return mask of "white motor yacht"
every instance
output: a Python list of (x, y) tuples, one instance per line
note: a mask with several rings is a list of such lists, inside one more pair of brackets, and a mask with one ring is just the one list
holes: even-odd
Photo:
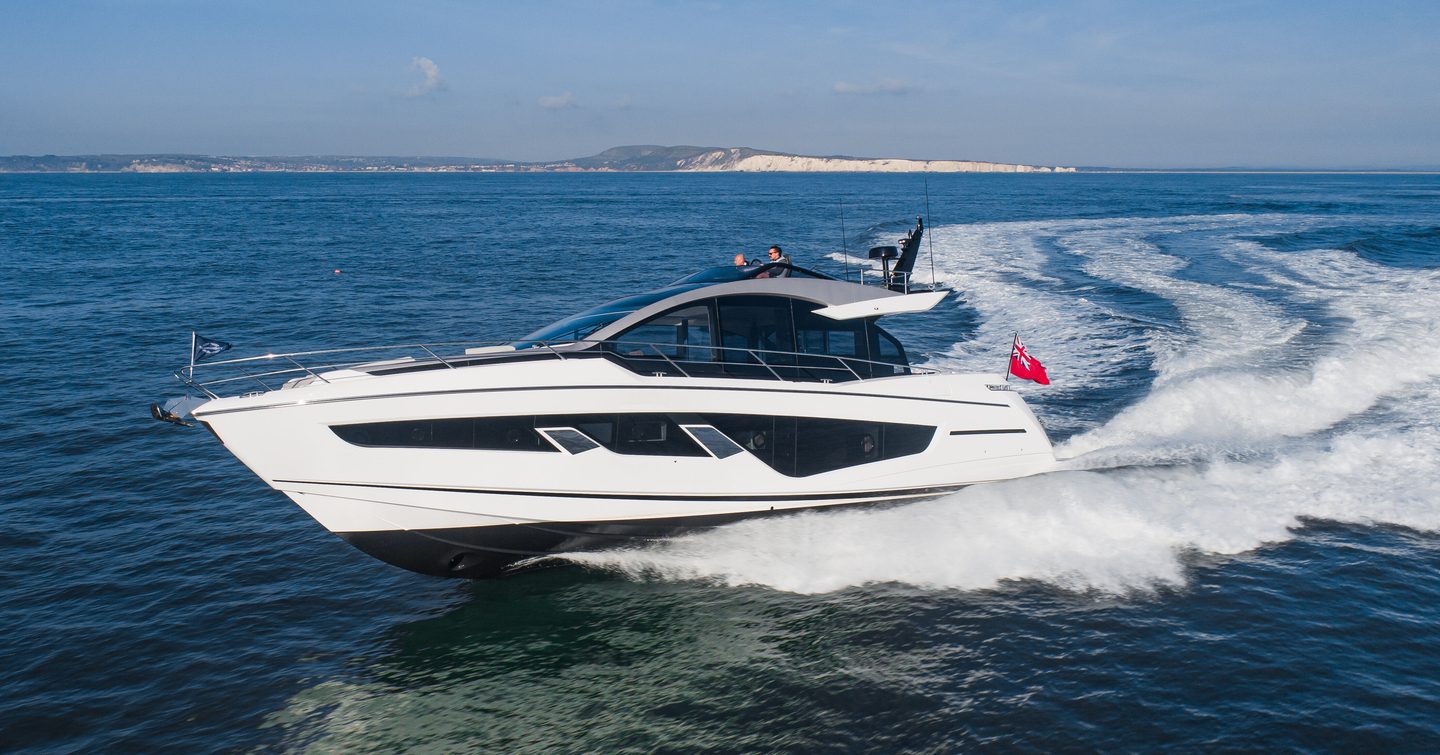
[[(178, 373), (200, 396), (155, 409), (157, 417), (179, 422), (192, 415), (258, 476), (356, 548), (392, 564), (429, 575), (479, 578), (527, 566), (553, 554), (620, 546), (755, 516), (930, 498), (969, 485), (1051, 471), (1055, 462), (1046, 432), (1020, 396), (997, 374), (948, 374), (911, 365), (903, 344), (880, 326), (881, 319), (933, 309), (949, 292), (850, 283), (784, 264), (712, 268), (650, 293), (619, 299), (555, 323), (515, 342), (485, 345), (445, 344), (334, 350), (205, 362)], [(246, 384), (261, 389), (227, 396)], [(404, 356), (377, 360), (382, 350)]]

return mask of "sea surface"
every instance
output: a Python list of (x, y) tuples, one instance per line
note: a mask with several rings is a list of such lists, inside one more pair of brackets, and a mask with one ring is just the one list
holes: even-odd
[[(0, 751), (903, 752), (1103, 750), (1440, 751), (1440, 177), (1365, 175), (6, 175), (0, 176)], [(840, 274), (871, 245), (894, 242), (921, 213), (932, 219), (933, 277), (959, 291), (934, 311), (890, 324), (927, 365), (1000, 372), (1014, 331), (1047, 366), (1053, 385), (1020, 387), (1049, 429), (1066, 470), (908, 505), (747, 522), (626, 552), (582, 554), (563, 567), (477, 584), (405, 573), (353, 550), (247, 471), (207, 433), (151, 421), (147, 404), (183, 392), (170, 374), (186, 362), (190, 330), (235, 344), (235, 356), (346, 345), (515, 338), (557, 318), (777, 243), (799, 263)]]

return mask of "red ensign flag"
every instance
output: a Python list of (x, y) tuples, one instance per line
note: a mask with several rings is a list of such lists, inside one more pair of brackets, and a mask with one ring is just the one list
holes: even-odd
[(1029, 355), (1024, 345), (1019, 339), (1017, 334), (1013, 342), (1010, 363), (1010, 375), (1020, 378), (1031, 380), (1043, 385), (1049, 385), (1049, 380), (1045, 368), (1041, 362)]

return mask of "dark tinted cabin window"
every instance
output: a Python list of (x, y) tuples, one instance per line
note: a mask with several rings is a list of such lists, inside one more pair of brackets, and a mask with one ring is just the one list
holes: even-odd
[[(706, 452), (667, 414), (555, 415), (403, 421), (332, 426), (332, 431), (343, 440), (360, 446), (408, 447), (556, 452), (556, 448), (542, 437), (536, 428), (572, 428), (595, 443), (618, 453), (633, 455), (708, 456)], [(559, 436), (563, 435), (577, 443), (573, 453), (586, 443), (570, 433), (551, 433), (558, 441), (570, 448)]]
[(688, 425), (684, 428), (709, 451), (718, 458), (724, 459), (744, 451), (727, 436), (716, 428), (700, 425)]
[(798, 301), (794, 301), (794, 316), (797, 350), (806, 354), (797, 358), (801, 379), (841, 381), (869, 376), (869, 369), (865, 362), (869, 357), (863, 320), (836, 320), (813, 313), (819, 305)]
[(376, 447), (410, 447), (533, 451), (552, 452), (557, 450), (534, 430), (533, 416), (513, 417), (439, 419), (372, 423), (332, 426), (332, 431), (343, 440), (356, 445)]
[(470, 448), (492, 450), (552, 451), (553, 447), (544, 441), (534, 429), (534, 418), (529, 416), (518, 417), (480, 418), (474, 419), (474, 443)]
[(836, 382), (906, 373), (910, 371), (869, 363), (875, 361), (907, 366), (907, 357), (898, 340), (869, 320), (836, 320), (815, 314), (819, 304), (781, 296), (729, 296), (677, 308), (630, 328), (606, 346), (624, 366), (642, 374), (682, 372), (693, 377), (717, 376)]
[(797, 446), (796, 419), (792, 417), (782, 417), (774, 417), (774, 454), (772, 464), (773, 468), (785, 475), (796, 476), (796, 463), (799, 450)]
[(615, 439), (615, 424), (614, 417), (609, 415), (593, 416), (580, 416), (568, 417), (567, 426), (573, 427), (607, 448), (613, 448)]
[(881, 424), (840, 420), (802, 418), (797, 421), (796, 444), (799, 450), (795, 472), (796, 476), (806, 476), (880, 460), (881, 456)]
[(891, 423), (886, 423), (881, 425), (881, 438), (882, 458), (893, 458), (921, 453), (928, 447), (933, 438), (935, 428), (925, 426)]
[[(920, 425), (780, 416), (727, 414), (674, 416), (660, 413), (556, 415), (404, 421), (332, 426), (332, 431), (345, 441), (362, 446), (439, 448), (558, 452), (535, 428), (542, 427), (572, 453), (580, 453), (600, 445), (622, 455), (709, 457), (705, 450), (679, 426), (681, 421), (691, 425), (702, 423), (712, 426), (737, 446), (783, 474), (802, 477), (866, 463), (921, 453), (930, 445), (936, 428)], [(707, 442), (722, 459), (736, 452), (727, 442)], [(703, 437), (708, 428), (691, 428)]]
[(870, 336), (871, 360), (878, 362), (884, 362), (898, 366), (888, 370), (882, 365), (874, 365), (875, 373), (877, 377), (889, 374), (908, 374), (909, 370), (903, 368), (908, 366), (907, 356), (903, 347), (896, 338), (881, 328), (872, 321), (867, 321), (867, 330)]
[(630, 328), (615, 338), (615, 350), (623, 356), (658, 358), (660, 354), (678, 361), (710, 361), (713, 357), (711, 348), (713, 344), (711, 314), (707, 303), (689, 305), (654, 317)]
[(780, 473), (790, 476), (802, 477), (873, 462), (921, 453), (929, 446), (936, 430), (932, 426), (860, 421), (750, 415), (707, 415), (705, 419), (735, 442)]
[(725, 362), (755, 363), (761, 360), (769, 364), (792, 364), (794, 359), (790, 355), (761, 353), (768, 351), (795, 352), (790, 299), (783, 297), (757, 296), (735, 296), (717, 298), (721, 344), (727, 348), (724, 358)]
[(707, 456), (706, 452), (695, 443), (679, 426), (674, 420), (664, 415), (618, 415), (616, 425), (615, 440), (611, 447), (615, 452), (624, 454), (678, 456)]
[(572, 454), (579, 454), (601, 447), (594, 440), (577, 430), (566, 428), (550, 428), (543, 431), (547, 435), (568, 452)]
[(774, 467), (774, 417), (759, 415), (706, 415), (704, 421), (718, 429), (738, 445), (755, 456), (768, 465)]
[(709, 456), (668, 414), (654, 413), (626, 414), (546, 415), (534, 418), (540, 426), (574, 428), (600, 445), (620, 454), (632, 455), (679, 456)]

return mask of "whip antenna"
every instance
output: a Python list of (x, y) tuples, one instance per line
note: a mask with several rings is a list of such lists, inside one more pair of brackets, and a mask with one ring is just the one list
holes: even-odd
[(925, 204), (926, 223), (929, 231), (926, 235), (926, 239), (929, 253), (932, 278), (932, 291), (936, 286), (936, 277), (933, 252), (933, 239), (935, 227), (932, 219), (930, 215), (930, 208), (928, 188), (928, 166), (923, 178), (924, 182)]
[(839, 201), (840, 221), (842, 229), (842, 252), (845, 269), (845, 280), (849, 283), (849, 261), (847, 236), (845, 226), (843, 207), (843, 197)]

